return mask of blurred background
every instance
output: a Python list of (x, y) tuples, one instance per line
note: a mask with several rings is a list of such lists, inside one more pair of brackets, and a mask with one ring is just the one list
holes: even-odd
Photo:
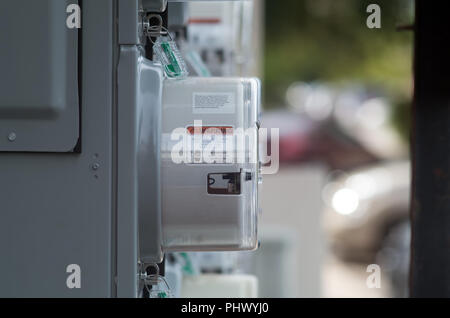
[[(200, 296), (237, 297), (244, 296), (267, 297), (405, 297), (408, 291), (409, 246), (410, 237), (409, 210), (410, 176), (409, 151), (409, 129), (412, 89), (413, 33), (405, 30), (414, 20), (414, 0), (377, 0), (381, 10), (381, 29), (367, 28), (367, 7), (374, 1), (356, 0), (255, 0), (232, 2), (189, 2), (181, 5), (188, 6), (187, 28), (177, 28), (177, 23), (169, 18), (171, 28), (177, 35), (177, 41), (188, 63), (191, 76), (259, 76), (263, 83), (263, 108), (261, 116), (262, 127), (280, 129), (280, 168), (277, 174), (264, 176), (261, 199), (262, 211), (259, 230), (260, 247), (256, 252), (234, 253), (184, 253), (167, 255), (166, 274), (177, 296), (194, 297)], [(378, 264), (381, 270), (381, 288), (368, 288), (366, 281), (370, 274), (367, 269), (370, 264)], [(174, 10), (181, 4), (172, 4)], [(233, 286), (234, 280), (241, 282)]]

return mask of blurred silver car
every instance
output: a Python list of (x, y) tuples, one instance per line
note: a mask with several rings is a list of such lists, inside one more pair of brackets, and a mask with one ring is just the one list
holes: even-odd
[(342, 172), (335, 172), (323, 191), (323, 198), (326, 204), (326, 209), (324, 222), (329, 241), (330, 248), (341, 260), (368, 264), (375, 263), (381, 265), (383, 271), (389, 274), (394, 292), (393, 296), (406, 296), (409, 258), (410, 235), (409, 216), (410, 192), (410, 162), (406, 161), (385, 162), (374, 164), (348, 173)]

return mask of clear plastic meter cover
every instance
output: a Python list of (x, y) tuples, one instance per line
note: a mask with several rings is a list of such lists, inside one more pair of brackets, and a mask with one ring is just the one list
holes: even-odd
[(258, 185), (259, 180), (258, 121), (260, 98), (260, 83), (258, 79), (232, 78), (188, 78), (181, 80), (166, 80), (164, 84), (163, 103), (162, 169), (162, 207), (163, 247), (165, 251), (206, 251), (251, 250), (257, 247)]

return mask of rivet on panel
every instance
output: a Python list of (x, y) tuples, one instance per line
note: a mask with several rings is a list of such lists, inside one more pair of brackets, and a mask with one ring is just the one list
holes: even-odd
[(8, 139), (10, 142), (14, 142), (15, 141), (17, 137), (15, 133), (13, 132), (12, 132), (8, 135)]

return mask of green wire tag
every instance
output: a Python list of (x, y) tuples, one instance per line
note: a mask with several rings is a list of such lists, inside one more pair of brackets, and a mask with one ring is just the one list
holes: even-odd
[(186, 65), (178, 48), (174, 41), (165, 37), (159, 37), (154, 45), (154, 51), (164, 68), (166, 75), (170, 78), (183, 78), (187, 77), (188, 73)]

